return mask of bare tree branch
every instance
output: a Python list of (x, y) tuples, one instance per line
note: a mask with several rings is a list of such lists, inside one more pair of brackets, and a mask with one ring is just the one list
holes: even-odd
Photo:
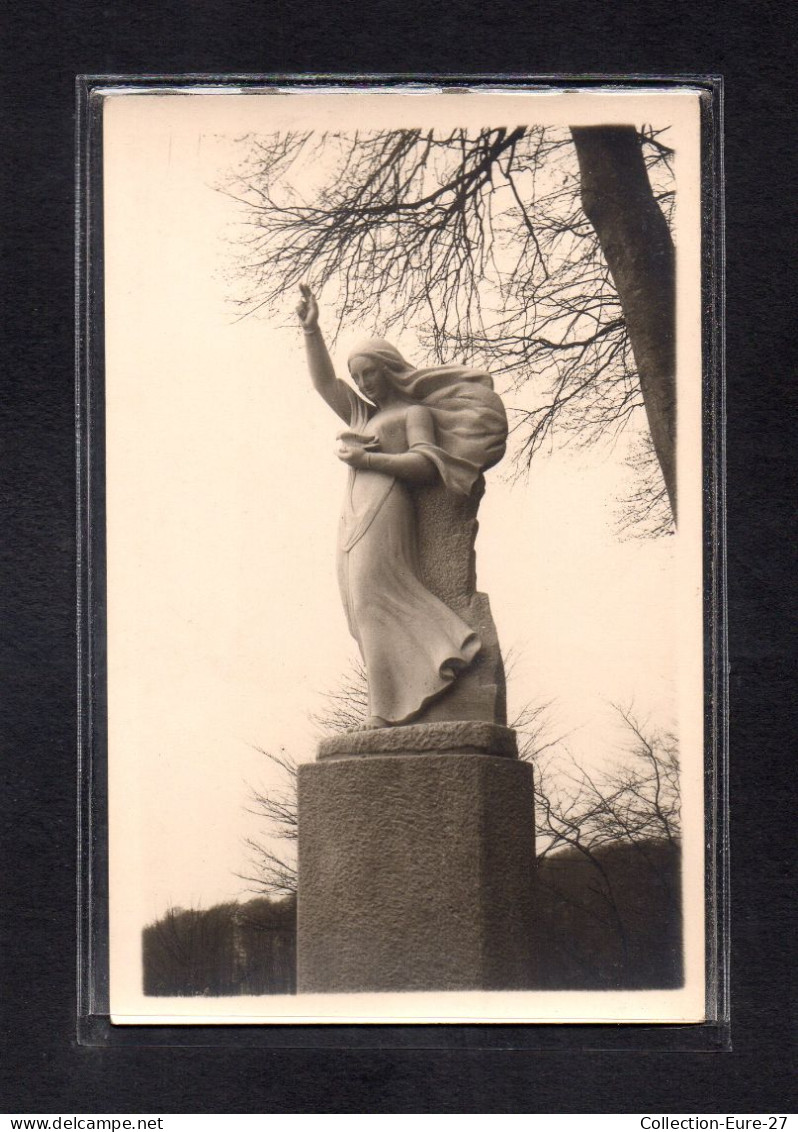
[[(294, 304), (287, 297), (301, 281), (323, 290), (335, 310), (336, 332), (353, 323), (366, 323), (382, 336), (395, 327), (415, 326), (422, 345), (443, 361), (455, 356), (483, 364), (504, 383), (509, 397), (519, 470), (527, 467), (538, 451), (551, 441), (587, 443), (624, 427), (641, 413), (643, 400), (624, 315), (595, 232), (581, 205), (579, 164), (567, 129), (520, 126), (439, 132), (419, 129), (327, 134), (293, 133), (246, 137), (242, 166), (222, 189), (243, 206), (238, 273), (242, 286), (235, 300), (243, 317), (263, 308), (278, 314)], [(673, 201), (671, 153), (661, 132), (644, 125), (639, 137), (650, 187), (668, 221)]]
[(620, 505), (617, 514), (617, 533), (624, 539), (655, 539), (676, 533), (665, 484), (652, 442), (648, 433), (643, 435), (627, 460), (627, 465), (634, 473), (634, 484), (626, 496), (619, 501)]

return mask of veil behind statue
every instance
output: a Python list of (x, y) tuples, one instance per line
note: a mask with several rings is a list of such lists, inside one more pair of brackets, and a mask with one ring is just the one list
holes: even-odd
[(492, 379), (487, 372), (467, 366), (449, 365), (417, 369), (405, 360), (396, 348), (383, 339), (370, 339), (360, 343), (350, 352), (349, 361), (358, 356), (372, 357), (383, 365), (395, 386), (407, 396), (431, 410), (435, 424), (437, 444), (419, 443), (413, 445), (413, 450), (422, 452), (435, 463), (447, 488), (457, 494), (468, 496), (481, 472), (499, 462), (505, 452), (508, 429), (506, 414), (502, 401), (494, 391)]

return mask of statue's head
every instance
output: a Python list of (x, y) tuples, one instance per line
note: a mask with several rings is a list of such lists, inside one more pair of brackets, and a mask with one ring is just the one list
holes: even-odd
[(390, 393), (392, 386), (386, 367), (377, 359), (365, 354), (357, 354), (349, 359), (349, 371), (352, 378), (359, 391), (370, 401), (378, 405), (385, 400)]
[(386, 389), (407, 401), (425, 405), (433, 415), (437, 445), (424, 451), (436, 463), (446, 486), (456, 493), (468, 495), (480, 473), (498, 462), (504, 456), (508, 432), (506, 412), (500, 398), (494, 391), (491, 377), (487, 372), (464, 364), (440, 365), (418, 369), (407, 362), (393, 345), (381, 339), (370, 339), (359, 343), (351, 350), (348, 360), (350, 374), (363, 394), (382, 408)]
[(388, 397), (391, 392), (403, 391), (402, 377), (414, 371), (414, 367), (404, 359), (397, 349), (383, 339), (369, 339), (357, 344), (349, 354), (348, 363), (349, 372), (358, 388), (368, 399), (378, 405)]

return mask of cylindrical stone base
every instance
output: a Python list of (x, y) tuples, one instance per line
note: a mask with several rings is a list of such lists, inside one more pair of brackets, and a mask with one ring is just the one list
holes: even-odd
[(331, 759), (299, 767), (298, 989), (300, 993), (488, 989), (516, 989), (530, 986), (533, 925), (534, 816), (531, 766), (517, 760), (487, 755), (450, 753)]

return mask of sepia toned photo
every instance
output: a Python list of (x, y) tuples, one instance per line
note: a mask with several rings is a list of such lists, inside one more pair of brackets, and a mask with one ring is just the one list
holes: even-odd
[(700, 92), (617, 87), (578, 90), (286, 89), (107, 90), (103, 99), (103, 219), (108, 812), (111, 1017), (114, 1023), (701, 1022), (706, 1016), (703, 603)]

